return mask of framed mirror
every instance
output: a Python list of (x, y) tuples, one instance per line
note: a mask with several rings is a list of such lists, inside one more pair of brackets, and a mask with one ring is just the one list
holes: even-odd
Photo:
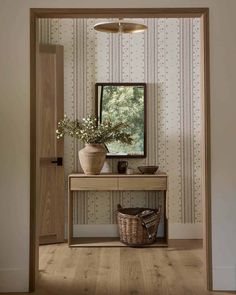
[(133, 143), (129, 145), (122, 144), (118, 142), (114, 142), (106, 145), (108, 152), (107, 157), (134, 158), (142, 158), (146, 157), (146, 83), (96, 83), (95, 88), (96, 107), (95, 105), (96, 114), (100, 122), (106, 119), (110, 119), (113, 122), (125, 122), (128, 126), (127, 131), (131, 133), (133, 138)]

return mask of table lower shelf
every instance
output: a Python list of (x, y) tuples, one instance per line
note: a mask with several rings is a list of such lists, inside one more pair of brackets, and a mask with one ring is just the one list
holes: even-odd
[[(128, 246), (122, 243), (121, 243), (118, 237), (94, 237), (88, 238), (90, 237), (83, 238), (85, 237), (82, 237), (78, 238), (72, 238), (72, 240), (69, 246), (72, 247), (126, 247)], [(149, 248), (158, 247), (167, 247), (168, 245), (166, 239), (162, 238), (158, 238), (154, 244), (143, 246), (144, 247), (151, 247)]]

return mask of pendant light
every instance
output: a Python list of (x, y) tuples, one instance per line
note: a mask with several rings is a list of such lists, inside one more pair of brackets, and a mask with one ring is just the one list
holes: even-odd
[(94, 25), (94, 29), (101, 32), (112, 33), (135, 33), (142, 32), (146, 30), (147, 30), (147, 26), (143, 24), (130, 22), (125, 21), (122, 19), (117, 20), (119, 21), (114, 21), (102, 22)]

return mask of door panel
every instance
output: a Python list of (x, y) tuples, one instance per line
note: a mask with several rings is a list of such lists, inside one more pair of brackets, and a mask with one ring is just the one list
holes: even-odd
[(41, 143), (40, 146), (40, 157), (56, 156), (57, 152), (57, 146), (55, 134), (56, 116), (56, 107), (57, 103), (56, 88), (56, 71), (55, 73), (56, 58), (55, 54), (49, 53), (40, 53), (40, 69), (44, 72), (40, 77), (40, 85), (39, 89), (40, 101), (40, 135), (39, 133)]
[(44, 244), (62, 242), (64, 241), (64, 174), (63, 161), (64, 145), (63, 140), (57, 140), (56, 135), (57, 122), (63, 118), (64, 108), (64, 91), (63, 87), (64, 83), (63, 70), (63, 47), (59, 45), (39, 45), (37, 68), (37, 105), (38, 109), (37, 126), (37, 157), (39, 165), (39, 203), (38, 213), (39, 221), (39, 243)]
[(44, 166), (46, 167), (41, 166), (40, 169), (40, 198), (41, 196), (40, 203), (40, 235), (45, 236), (48, 234), (51, 235), (56, 234), (56, 210), (53, 208), (56, 208), (56, 200), (54, 196), (56, 196), (57, 192), (56, 186), (51, 184), (55, 183), (54, 182), (56, 178), (56, 173), (57, 167)]

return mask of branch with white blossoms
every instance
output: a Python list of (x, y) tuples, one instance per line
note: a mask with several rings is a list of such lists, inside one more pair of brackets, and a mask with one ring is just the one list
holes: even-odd
[(110, 120), (104, 120), (101, 124), (95, 116), (89, 116), (81, 121), (77, 119), (73, 120), (69, 119), (65, 114), (64, 118), (58, 122), (58, 129), (56, 130), (57, 140), (65, 136), (68, 136), (79, 139), (83, 142), (90, 144), (105, 144), (110, 143), (116, 141), (127, 144), (131, 144), (133, 140), (131, 134), (124, 130), (128, 127), (127, 124), (121, 122), (113, 124)]

